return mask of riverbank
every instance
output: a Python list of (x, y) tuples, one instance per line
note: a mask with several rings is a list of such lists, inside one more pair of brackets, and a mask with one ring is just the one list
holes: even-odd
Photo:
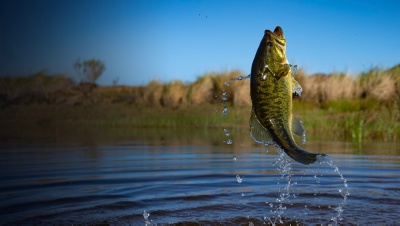
[[(251, 105), (249, 80), (240, 70), (220, 73), (207, 73), (200, 77), (193, 83), (185, 84), (180, 81), (174, 81), (164, 84), (154, 80), (145, 86), (99, 86), (93, 83), (76, 83), (64, 75), (47, 75), (43, 71), (27, 77), (8, 77), (0, 78), (0, 131), (6, 131), (10, 128), (22, 128), (27, 125), (35, 127), (49, 126), (62, 128), (68, 126), (132, 127), (141, 128), (145, 127), (181, 129), (183, 128), (206, 129), (212, 128), (219, 129), (225, 128), (240, 131), (247, 131)], [(365, 140), (400, 141), (400, 64), (386, 70), (374, 68), (355, 77), (340, 73), (306, 75), (301, 69), (293, 75), (303, 88), (302, 96), (294, 99), (293, 112), (304, 124), (308, 135), (355, 141), (359, 143)], [(227, 114), (222, 113), (226, 106)]]
[[(227, 105), (223, 103), (217, 104), (203, 104), (178, 108), (167, 108), (159, 106), (149, 107), (129, 104), (83, 105), (70, 106), (66, 105), (25, 105), (11, 106), (0, 110), (0, 125), (3, 131), (17, 127), (23, 128), (27, 126), (36, 127), (52, 126), (61, 128), (74, 126), (83, 127), (135, 127), (139, 129), (146, 127), (180, 129), (184, 128), (191, 129), (221, 129), (225, 128), (234, 131), (248, 130), (250, 107)], [(309, 136), (328, 137), (334, 140), (346, 140), (358, 142), (365, 140), (396, 141), (400, 140), (400, 113), (398, 107), (379, 105), (375, 100), (353, 101), (334, 101), (322, 106), (312, 103), (295, 100), (293, 112), (303, 123)], [(225, 117), (223, 112), (225, 107), (227, 108)]]

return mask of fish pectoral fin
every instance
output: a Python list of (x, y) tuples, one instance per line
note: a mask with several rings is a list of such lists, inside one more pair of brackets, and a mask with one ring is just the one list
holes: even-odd
[(302, 143), (304, 144), (306, 140), (305, 130), (303, 126), (301, 121), (298, 119), (293, 117), (292, 120), (292, 133), (298, 136), (302, 137)]
[(250, 120), (250, 134), (253, 139), (257, 142), (266, 145), (274, 144), (273, 140), (269, 131), (263, 126), (261, 124), (257, 118), (254, 112), (254, 110), (252, 110)]
[(290, 74), (290, 72), (291, 68), (289, 64), (281, 64), (278, 66), (277, 73), (274, 74), (278, 77), (278, 78), (286, 76)]
[(294, 78), (294, 77), (291, 78), (292, 82), (292, 92), (299, 96), (301, 96), (302, 91), (302, 87), (300, 85)]

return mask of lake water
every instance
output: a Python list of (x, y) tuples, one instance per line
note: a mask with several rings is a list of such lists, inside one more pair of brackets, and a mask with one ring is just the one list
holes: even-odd
[[(335, 171), (334, 166), (323, 163), (306, 166), (296, 163), (287, 164), (282, 167), (291, 167), (290, 176), (285, 175), (280, 165), (285, 161), (275, 148), (264, 147), (253, 142), (246, 131), (230, 131), (230, 137), (226, 136), (223, 130), (192, 129), (180, 130), (133, 128), (61, 128), (31, 128), (27, 127), (1, 133), (0, 156), (0, 224), (13, 225), (56, 224), (61, 225), (84, 224), (139, 225), (257, 225), (276, 223), (291, 224), (324, 225), (337, 223), (347, 225), (400, 225), (400, 143), (371, 143), (355, 144), (350, 142), (309, 140), (303, 147), (312, 152), (328, 153), (340, 172)], [(226, 144), (227, 137), (233, 140), (233, 144)]]

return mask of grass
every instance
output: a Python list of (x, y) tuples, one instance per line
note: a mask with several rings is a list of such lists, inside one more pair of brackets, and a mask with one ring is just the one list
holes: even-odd
[[(249, 80), (239, 81), (231, 80), (245, 75), (239, 71), (217, 73), (207, 73), (190, 84), (175, 81), (165, 84), (153, 80), (146, 86), (139, 87), (121, 86), (93, 86), (93, 90), (84, 92), (81, 84), (75, 84), (64, 75), (46, 75), (42, 72), (23, 78), (19, 77), (0, 78), (0, 125), (3, 129), (16, 124), (47, 125), (68, 125), (72, 124), (120, 127), (149, 127), (188, 128), (225, 128), (237, 130), (247, 130), (251, 103), (249, 93), (250, 87)], [(367, 140), (398, 141), (400, 137), (400, 64), (387, 70), (374, 68), (355, 77), (351, 77), (342, 73), (306, 75), (303, 71), (299, 70), (295, 77), (304, 89), (301, 98), (294, 100), (294, 114), (302, 120), (308, 135), (328, 137), (334, 139), (344, 139), (360, 142)], [(228, 106), (228, 116), (221, 116), (223, 106)]]
[[(108, 127), (133, 127), (142, 128), (146, 127), (179, 129), (184, 128), (203, 129), (201, 130), (226, 128), (230, 130), (248, 130), (250, 107), (242, 107), (228, 106), (227, 116), (222, 116), (223, 104), (206, 104), (184, 107), (177, 109), (158, 106), (154, 107), (145, 107), (127, 104), (111, 104), (109, 105), (100, 105), (88, 106), (80, 105), (76, 106), (30, 105), (24, 105), (7, 108), (0, 111), (0, 125), (3, 129), (17, 124), (28, 125), (55, 125), (61, 127), (68, 125), (78, 125)], [(400, 137), (400, 119), (398, 107), (363, 108), (352, 102), (345, 102), (337, 101), (331, 105), (341, 107), (321, 108), (309, 102), (294, 101), (294, 115), (302, 121), (306, 129), (307, 135), (338, 140), (350, 140), (356, 142), (361, 142), (365, 140), (398, 141)], [(350, 109), (364, 109), (355, 111)]]

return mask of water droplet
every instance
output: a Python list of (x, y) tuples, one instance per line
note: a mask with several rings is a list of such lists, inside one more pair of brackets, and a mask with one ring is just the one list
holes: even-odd
[(150, 214), (145, 211), (147, 210), (144, 210), (143, 216), (146, 221), (150, 215)]
[(230, 136), (229, 131), (226, 129), (224, 129), (225, 134), (226, 136)]
[(226, 116), (227, 114), (228, 107), (227, 109), (226, 105), (223, 109), (221, 116)]
[(146, 226), (151, 225), (151, 221), (148, 220), (148, 217), (151, 215), (145, 211), (147, 210), (144, 210), (143, 216), (145, 220), (145, 224)]
[(237, 76), (237, 80), (243, 80), (243, 76), (239, 76), (238, 78)]
[(243, 197), (246, 195), (243, 193), (240, 195)]
[(236, 161), (237, 160), (236, 156), (233, 156), (233, 161)]
[(228, 145), (229, 143), (229, 145), (233, 143), (234, 142), (230, 139), (229, 138), (226, 142)]
[(307, 135), (303, 134), (302, 139), (302, 144), (305, 144), (306, 142), (306, 136)]
[(238, 183), (242, 183), (242, 179), (243, 180), (238, 174), (236, 177)]
[(230, 85), (231, 84), (225, 81), (224, 84), (229, 87)]
[(290, 68), (291, 66), (291, 71), (292, 75), (296, 75), (298, 70), (298, 66), (297, 65), (293, 65), (289, 64)]

